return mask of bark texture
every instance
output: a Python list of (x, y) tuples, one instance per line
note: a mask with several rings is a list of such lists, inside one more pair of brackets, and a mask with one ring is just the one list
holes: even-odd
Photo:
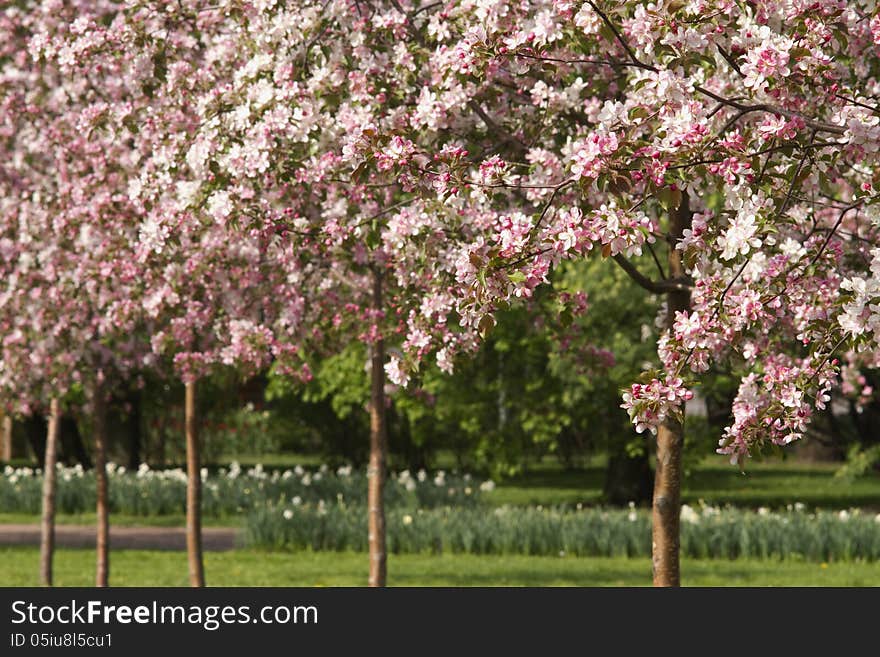
[(109, 515), (108, 482), (106, 469), (107, 457), (107, 426), (106, 403), (102, 385), (96, 385), (94, 390), (93, 409), (93, 421), (95, 446), (96, 508), (97, 523), (96, 542), (96, 587), (105, 587), (109, 586)]
[(60, 402), (57, 398), (51, 400), (45, 447), (43, 473), (42, 508), (40, 554), (40, 581), (42, 586), (52, 586), (53, 578), (53, 565), (55, 534), (55, 506), (57, 448), (61, 417), (61, 409)]
[[(652, 517), (652, 560), (654, 585), (663, 587), (680, 586), (680, 502), (682, 467), (682, 451), (684, 439), (684, 408), (681, 417), (668, 417), (658, 429), (657, 442), (657, 459), (654, 486)], [(680, 252), (675, 247), (686, 229), (690, 228), (692, 216), (687, 195), (683, 194), (679, 207), (670, 213), (669, 274), (670, 279), (682, 279), (685, 274)], [(677, 311), (685, 312), (690, 310), (690, 291), (682, 289), (667, 291), (667, 326), (671, 328)]]
[[(369, 571), (369, 586), (374, 587), (386, 586), (387, 570), (386, 527), (384, 501), (384, 490), (387, 454), (387, 435), (385, 397), (384, 343), (381, 338), (372, 345), (371, 372), (370, 437), (370, 452), (368, 474), (368, 533), (370, 566)], [(374, 273), (373, 306), (374, 310), (381, 311), (383, 307), (381, 274)]]
[(0, 427), (0, 442), (2, 442), (2, 450), (0, 450), (0, 460), (7, 462), (11, 461), (13, 454), (13, 421), (11, 416), (7, 415), (3, 415), (2, 420), (2, 427)]
[(194, 587), (205, 587), (202, 544), (201, 519), (201, 495), (200, 452), (197, 419), (196, 394), (196, 382), (187, 382), (185, 389), (185, 422), (187, 469), (186, 530), (190, 585)]

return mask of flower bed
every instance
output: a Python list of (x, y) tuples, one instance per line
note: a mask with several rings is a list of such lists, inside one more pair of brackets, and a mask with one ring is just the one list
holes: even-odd
[[(299, 467), (271, 473), (259, 465), (245, 469), (234, 463), (212, 476), (203, 468), (203, 513), (208, 516), (231, 515), (270, 504), (294, 500), (307, 504), (322, 500), (355, 504), (365, 504), (367, 486), (365, 473), (348, 466), (330, 470), (326, 465), (312, 471)], [(185, 512), (186, 472), (181, 469), (153, 470), (145, 465), (133, 472), (111, 463), (108, 467), (111, 512), (139, 516), (166, 515)], [(386, 501), (392, 507), (429, 508), (441, 505), (468, 507), (475, 505), (482, 491), (492, 487), (491, 482), (480, 482), (467, 475), (454, 475), (441, 471), (429, 475), (423, 471), (413, 474), (404, 470), (389, 477), (386, 487)], [(40, 514), (42, 477), (39, 470), (6, 467), (0, 476), (0, 509), (9, 513)], [(59, 513), (78, 513), (95, 511), (96, 491), (94, 471), (84, 471), (80, 466), (68, 467), (59, 466), (57, 473), (56, 507)]]
[[(622, 510), (501, 507), (496, 509), (445, 507), (419, 510), (391, 509), (387, 516), (389, 550), (393, 553), (454, 553), (647, 557), (651, 555), (650, 513), (632, 508)], [(681, 554), (697, 558), (798, 558), (818, 561), (880, 558), (880, 515), (862, 514), (858, 510), (809, 513), (799, 506), (782, 512), (759, 512), (704, 506), (698, 510), (685, 505), (682, 514)], [(248, 546), (274, 549), (367, 550), (367, 515), (364, 507), (320, 502), (316, 504), (291, 504), (255, 510), (248, 517), (244, 539)]]

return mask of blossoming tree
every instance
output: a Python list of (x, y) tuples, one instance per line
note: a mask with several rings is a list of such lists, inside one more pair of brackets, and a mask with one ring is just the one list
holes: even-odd
[[(395, 170), (411, 156), (408, 143), (398, 139), (376, 153), (375, 167), (360, 155), (373, 134), (393, 126), (397, 118), (388, 111), (388, 98), (367, 83), (368, 76), (386, 64), (381, 48), (394, 34), (386, 25), (372, 29), (344, 3), (297, 6), (295, 11), (233, 3), (222, 9), (210, 3), (190, 2), (168, 7), (134, 8), (106, 27), (84, 20), (77, 29), (36, 47), (55, 56), (76, 51), (78, 68), (121, 77), (129, 89), (149, 88), (136, 102), (117, 103), (102, 114), (100, 130), (122, 131), (133, 122), (141, 127), (132, 139), (140, 156), (141, 174), (132, 177), (128, 194), (148, 211), (139, 247), (147, 260), (178, 252), (189, 262), (208, 263), (198, 282), (230, 294), (221, 268), (223, 248), (257, 237), (262, 245), (251, 265), (260, 273), (259, 289), (241, 287), (240, 292), (261, 301), (259, 322), (234, 307), (224, 307), (222, 329), (198, 318), (213, 303), (192, 303), (192, 294), (180, 295), (183, 314), (153, 336), (158, 349), (168, 340), (180, 349), (174, 359), (191, 380), (212, 363), (267, 362), (307, 378), (308, 371), (290, 365), (309, 350), (333, 350), (354, 336), (368, 344), (371, 352), (370, 583), (385, 584), (386, 558), (383, 499), (386, 453), (386, 369), (394, 382), (402, 383), (399, 357), (386, 361), (386, 341), (399, 338), (403, 350), (421, 358), (435, 345), (440, 366), (449, 369), (454, 352), (475, 346), (475, 331), (448, 323), (456, 299), (448, 282), (464, 247), (486, 226), (482, 215), (453, 206), (440, 213), (435, 202), (413, 193), (412, 184)], [(178, 287), (167, 285), (170, 269), (153, 265), (145, 268), (152, 292), (146, 300), (148, 314), (177, 297)], [(228, 342), (200, 344), (208, 328)], [(316, 47), (314, 29), (334, 48)], [(355, 33), (376, 44), (376, 49), (351, 39)], [(353, 82), (342, 94), (337, 85), (346, 78)], [(186, 265), (182, 270), (188, 279), (195, 267)]]
[[(880, 124), (875, 97), (880, 20), (869, 3), (816, 2), (748, 3), (721, 1), (638, 3), (539, 1), (532, 2), (393, 3), (372, 15), (372, 21), (396, 24), (407, 47), (396, 47), (401, 60), (416, 59), (415, 74), (421, 76), (420, 102), (392, 134), (374, 136), (375, 141), (404, 139), (431, 164), (400, 167), (401, 175), (413, 175), (424, 192), (490, 211), (505, 207), (512, 215), (499, 219), (494, 237), (475, 246), (457, 276), (464, 321), (480, 322), (498, 299), (528, 295), (559, 259), (584, 256), (594, 249), (617, 263), (650, 293), (665, 294), (666, 330), (657, 347), (662, 367), (626, 392), (623, 403), (638, 431), (657, 433), (658, 461), (654, 500), (654, 583), (677, 585), (680, 464), (685, 402), (692, 396), (690, 388), (713, 363), (723, 363), (743, 372), (742, 383), (719, 450), (737, 464), (766, 445), (785, 445), (802, 437), (814, 408), (823, 408), (843, 354), (853, 368), (877, 364), (873, 334), (877, 184), (876, 161)], [(656, 257), (656, 277), (638, 270), (628, 258), (647, 249)], [(475, 155), (450, 161), (443, 154), (462, 148)]]
[[(51, 584), (54, 460), (61, 399), (80, 386), (90, 401), (95, 450), (97, 493), (97, 585), (107, 586), (109, 574), (109, 519), (106, 470), (106, 383), (127, 379), (142, 366), (150, 345), (138, 327), (139, 314), (133, 298), (139, 281), (129, 253), (137, 232), (130, 220), (136, 213), (125, 195), (125, 167), (131, 165), (131, 150), (124, 143), (92, 139), (86, 129), (95, 113), (96, 90), (87, 78), (69, 79), (54, 62), (31, 58), (27, 45), (31, 37), (69, 23), (77, 16), (77, 8), (25, 1), (7, 9), (0, 24), (0, 35), (7, 51), (0, 53), (3, 66), (0, 82), (4, 100), (0, 114), (4, 158), (0, 170), (3, 202), (0, 213), (0, 264), (5, 284), (0, 299), (0, 315), (4, 336), (0, 353), (0, 388), (7, 406), (21, 412), (50, 407), (51, 413), (46, 449), (42, 581)], [(89, 3), (88, 9), (100, 15), (112, 8), (112, 3)]]
[[(638, 431), (656, 433), (658, 452), (654, 499), (654, 580), (659, 585), (679, 584), (678, 525), (684, 406), (701, 374), (717, 363), (742, 372), (742, 382), (719, 450), (741, 466), (753, 451), (801, 439), (814, 409), (826, 404), (843, 356), (851, 372), (877, 363), (876, 157), (880, 127), (876, 97), (880, 21), (871, 2), (734, 2), (730, 0), (667, 0), (651, 4), (555, 0), (455, 0), (190, 2), (129, 4), (115, 24), (79, 23), (59, 53), (77, 62), (105, 61), (117, 79), (142, 94), (133, 106), (117, 103), (100, 117), (111, 125), (136, 125), (142, 169), (128, 190), (151, 214), (151, 231), (164, 240), (186, 226), (209, 226), (231, 242), (256, 232), (275, 236), (273, 268), (282, 286), (312, 271), (326, 282), (299, 287), (303, 300), (266, 309), (276, 319), (296, 307), (297, 327), (308, 326), (313, 338), (351, 339), (351, 326), (372, 347), (371, 584), (385, 581), (382, 512), (384, 369), (392, 382), (403, 385), (432, 350), (446, 368), (454, 352), (491, 328), (496, 309), (533, 293), (561, 260), (596, 255), (612, 260), (650, 293), (665, 296), (658, 368), (624, 393), (624, 405)], [(266, 322), (267, 333), (251, 322), (244, 343), (286, 351), (309, 340), (284, 338)], [(632, 264), (634, 254), (651, 254), (658, 272), (649, 275)], [(384, 361), (385, 342), (400, 335), (401, 352)], [(193, 60), (192, 51), (206, 41), (212, 45)]]

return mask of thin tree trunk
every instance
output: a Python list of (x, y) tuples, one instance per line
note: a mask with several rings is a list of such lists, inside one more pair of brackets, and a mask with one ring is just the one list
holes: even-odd
[(186, 522), (186, 531), (190, 584), (194, 587), (205, 587), (202, 547), (201, 522), (201, 484), (199, 439), (197, 429), (196, 382), (185, 383), (185, 421), (187, 473)]
[(109, 586), (109, 515), (108, 482), (106, 470), (107, 455), (106, 402), (104, 398), (103, 386), (96, 384), (94, 389), (93, 410), (93, 419), (95, 446), (95, 457), (97, 534), (96, 541), (96, 587), (105, 587)]
[(51, 586), (53, 578), (53, 564), (55, 529), (55, 503), (57, 446), (59, 433), (61, 414), (59, 399), (55, 398), (50, 401), (50, 416), (48, 422), (43, 471), (42, 509), (40, 554), (40, 581), (42, 586)]
[[(386, 585), (387, 567), (386, 532), (384, 501), (384, 487), (386, 466), (387, 438), (385, 397), (384, 342), (381, 338), (372, 346), (371, 373), (370, 435), (370, 453), (368, 473), (368, 532), (370, 565), (369, 574), (369, 587), (382, 587)], [(381, 275), (374, 271), (373, 300), (373, 309), (379, 311), (383, 308)]]
[[(682, 463), (682, 450), (684, 439), (684, 408), (681, 417), (668, 417), (659, 428), (657, 438), (657, 459), (654, 486), (652, 517), (652, 550), (653, 582), (655, 586), (680, 586), (680, 502)], [(692, 216), (687, 194), (683, 194), (679, 208), (671, 212), (669, 255), (669, 276), (673, 279), (683, 277), (685, 273), (680, 252), (675, 247), (686, 229), (690, 228)], [(671, 328), (677, 311), (690, 311), (690, 292), (686, 290), (674, 290), (667, 293), (667, 326)]]
[(13, 447), (12, 443), (13, 439), (13, 421), (11, 416), (4, 414), (2, 421), (2, 429), (0, 429), (0, 441), (2, 441), (2, 455), (0, 455), (0, 460), (8, 463), (12, 460), (13, 452)]

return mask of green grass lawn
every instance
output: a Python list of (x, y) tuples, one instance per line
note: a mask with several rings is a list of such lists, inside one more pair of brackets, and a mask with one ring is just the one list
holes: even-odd
[[(647, 586), (652, 583), (649, 559), (447, 555), (390, 555), (389, 560), (389, 584), (395, 586)], [(362, 586), (367, 584), (367, 555), (359, 553), (279, 553), (241, 550), (206, 554), (206, 575), (208, 584), (218, 586)], [(682, 565), (683, 585), (690, 586), (880, 586), (880, 564), (854, 562), (822, 564), (810, 562), (738, 560), (685, 560)], [(187, 561), (184, 552), (134, 551), (111, 552), (111, 584), (118, 586), (187, 586)], [(37, 586), (38, 552), (36, 548), (0, 548), (0, 586)], [(63, 549), (57, 552), (54, 565), (56, 586), (92, 586), (94, 566), (94, 550)]]

